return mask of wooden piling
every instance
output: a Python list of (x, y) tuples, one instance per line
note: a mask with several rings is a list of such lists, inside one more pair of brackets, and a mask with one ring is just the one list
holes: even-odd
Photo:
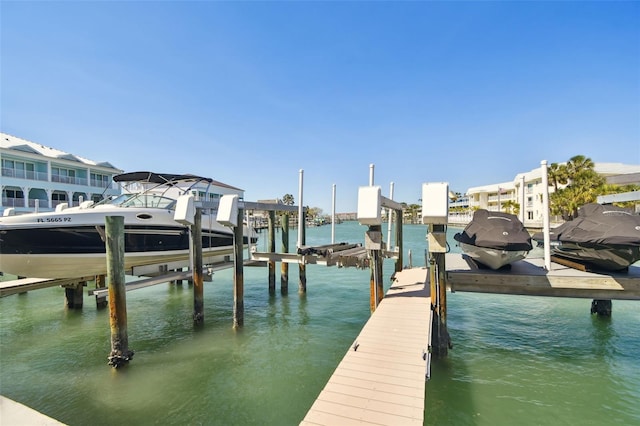
[[(268, 211), (268, 252), (275, 253), (275, 211)], [(268, 260), (268, 276), (269, 294), (275, 294), (275, 267), (276, 263), (275, 260)]]
[(396, 233), (395, 240), (398, 253), (397, 254), (397, 258), (395, 264), (395, 272), (399, 272), (403, 270), (403, 219), (402, 210), (395, 212), (396, 220)]
[(82, 281), (72, 286), (65, 287), (65, 304), (68, 309), (81, 310), (83, 306), (83, 289), (86, 284), (86, 281)]
[[(298, 224), (299, 228), (300, 242), (300, 246), (304, 246), (306, 243), (306, 211), (302, 208), (302, 213), (299, 218)], [(306, 270), (306, 265), (303, 263), (299, 263), (299, 293), (306, 293), (307, 289)]]
[[(289, 214), (284, 214), (281, 218), (282, 221), (281, 226), (282, 233), (281, 237), (282, 245), (282, 253), (289, 253)], [(281, 294), (288, 294), (288, 274), (289, 264), (286, 262), (281, 262)]]
[(194, 218), (194, 222), (191, 226), (191, 234), (193, 250), (193, 262), (192, 266), (194, 302), (194, 308), (193, 319), (194, 325), (198, 326), (204, 324), (204, 289), (202, 246), (202, 208), (196, 208)]
[(429, 224), (429, 270), (432, 310), (433, 310), (432, 333), (432, 340), (431, 344), (432, 354), (436, 357), (446, 357), (451, 344), (446, 324), (446, 266), (445, 262), (446, 244), (446, 233), (444, 225), (436, 224)]
[(383, 270), (382, 265), (382, 236), (381, 225), (369, 225), (365, 238), (365, 247), (369, 251), (370, 263), (370, 311), (373, 313), (384, 296), (383, 281), (382, 274)]
[(237, 328), (243, 326), (244, 320), (244, 295), (243, 258), (243, 209), (238, 208), (238, 212), (237, 221), (238, 225), (234, 227), (234, 298), (233, 321), (233, 328)]
[(134, 352), (129, 350), (128, 345), (127, 318), (124, 261), (124, 216), (106, 216), (105, 223), (107, 266), (107, 272), (109, 292), (110, 325), (111, 331), (111, 350), (108, 364), (116, 368), (126, 365), (133, 358)]
[[(106, 288), (106, 275), (102, 274), (95, 277), (95, 289), (101, 289)], [(106, 308), (108, 304), (106, 295), (96, 297), (96, 309), (102, 309)]]
[(591, 314), (596, 314), (602, 317), (611, 317), (612, 311), (612, 300), (599, 300), (593, 299), (591, 307)]

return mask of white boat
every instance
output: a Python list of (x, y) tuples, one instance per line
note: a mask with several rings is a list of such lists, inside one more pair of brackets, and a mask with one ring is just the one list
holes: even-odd
[[(105, 221), (106, 216), (123, 216), (125, 232), (125, 271), (131, 271), (133, 267), (184, 262), (186, 266), (190, 257), (190, 236), (189, 227), (175, 220), (174, 215), (178, 197), (187, 194), (207, 194), (207, 188), (213, 185), (224, 185), (211, 179), (190, 175), (180, 175), (143, 172), (133, 172), (114, 176), (114, 181), (123, 184), (123, 194), (97, 203), (88, 200), (77, 207), (67, 208), (63, 205), (57, 207), (55, 212), (32, 213), (19, 215), (7, 215), (0, 217), (0, 272), (25, 277), (52, 278), (74, 278), (106, 274)], [(215, 209), (202, 209), (202, 241), (203, 263), (207, 264), (223, 260), (233, 252), (233, 237), (232, 230), (217, 223)], [(252, 230), (250, 234), (245, 226), (244, 243), (255, 242), (257, 238)], [(241, 190), (227, 186), (229, 192)]]
[(454, 237), (463, 252), (477, 263), (495, 270), (505, 267), (516, 261), (524, 259), (532, 248), (531, 237), (521, 222), (515, 215), (499, 212), (492, 212), (481, 209), (474, 212), (472, 220), (461, 233), (456, 233)]

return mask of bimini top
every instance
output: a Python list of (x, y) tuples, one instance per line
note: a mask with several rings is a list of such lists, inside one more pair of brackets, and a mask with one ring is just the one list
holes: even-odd
[(168, 184), (172, 182), (185, 181), (204, 181), (210, 183), (216, 182), (212, 179), (189, 174), (177, 174), (157, 173), (145, 171), (139, 171), (137, 172), (131, 172), (114, 175), (113, 180), (116, 182), (142, 182), (162, 184)]

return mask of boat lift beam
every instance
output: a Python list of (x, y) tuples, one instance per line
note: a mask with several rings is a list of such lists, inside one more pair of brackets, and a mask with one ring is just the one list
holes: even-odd
[(597, 203), (602, 204), (609, 204), (617, 202), (621, 202), (640, 201), (640, 191), (632, 191), (630, 192), (620, 193), (616, 194), (602, 195), (597, 197)]

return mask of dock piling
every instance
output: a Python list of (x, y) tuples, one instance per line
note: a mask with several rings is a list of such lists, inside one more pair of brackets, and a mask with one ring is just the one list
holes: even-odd
[(83, 307), (83, 291), (86, 281), (81, 281), (76, 284), (68, 286), (65, 286), (65, 304), (68, 309), (81, 310)]
[(238, 208), (237, 217), (237, 226), (234, 227), (234, 298), (233, 321), (233, 328), (237, 328), (243, 326), (244, 322), (244, 294), (243, 255), (243, 209)]
[(107, 275), (108, 279), (111, 338), (111, 350), (108, 364), (115, 368), (126, 365), (132, 359), (134, 352), (129, 350), (128, 345), (127, 317), (124, 260), (124, 216), (106, 216), (105, 223), (107, 266)]
[[(268, 252), (275, 253), (275, 211), (268, 211)], [(271, 295), (275, 294), (275, 260), (268, 260), (268, 276), (269, 294)]]
[[(106, 275), (103, 274), (95, 276), (95, 289), (102, 289), (106, 288), (107, 284)], [(106, 308), (108, 304), (106, 295), (96, 297), (96, 309), (102, 309)]]
[[(289, 253), (289, 215), (285, 213), (281, 218), (281, 228), (282, 232), (281, 236), (282, 246), (282, 253)], [(288, 283), (289, 279), (288, 277), (289, 265), (285, 262), (281, 262), (281, 294), (288, 294)]]
[(612, 311), (612, 300), (599, 300), (593, 299), (591, 307), (591, 314), (596, 314), (600, 317), (611, 317)]
[(202, 231), (201, 227), (202, 219), (202, 208), (196, 208), (194, 218), (194, 222), (191, 226), (191, 233), (193, 245), (193, 262), (192, 266), (194, 302), (194, 310), (193, 317), (194, 325), (198, 326), (204, 324), (204, 289), (202, 247)]
[[(302, 214), (300, 215), (298, 224), (299, 228), (299, 247), (303, 247), (306, 243), (306, 213), (304, 209), (301, 209)], [(306, 293), (307, 289), (306, 270), (306, 264), (302, 263), (299, 263), (299, 293)]]

